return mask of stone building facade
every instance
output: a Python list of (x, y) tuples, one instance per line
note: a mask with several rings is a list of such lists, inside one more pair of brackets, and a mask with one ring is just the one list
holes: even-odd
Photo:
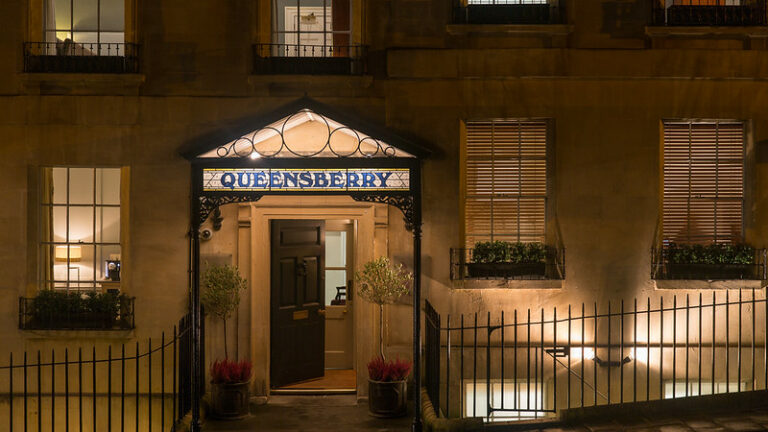
[[(350, 0), (338, 3), (350, 16), (329, 12), (331, 2), (303, 2), (310, 16), (282, 1), (126, 1), (123, 9), (91, 28), (60, 17), (64, 1), (7, 0), (0, 3), (0, 180), (0, 221), (0, 339), (5, 350), (17, 352), (66, 347), (131, 343), (169, 331), (189, 307), (190, 161), (181, 154), (192, 143), (211, 136), (211, 148), (227, 143), (215, 140), (253, 118), (253, 131), (265, 126), (255, 120), (304, 97), (406, 136), (432, 153), (422, 161), (423, 218), (422, 295), (443, 314), (467, 314), (557, 307), (659, 297), (711, 295), (716, 288), (752, 288), (764, 299), (762, 277), (737, 282), (655, 281), (651, 250), (659, 245), (664, 189), (663, 135), (665, 122), (738, 121), (744, 131), (742, 232), (737, 239), (760, 249), (768, 246), (768, 176), (764, 146), (768, 116), (765, 8), (751, 21), (672, 21), (673, 11), (646, 0), (567, 0), (543, 2), (547, 8), (508, 4), (489, 14), (479, 5), (460, 6), (444, 0)], [(120, 292), (135, 298), (135, 329), (115, 331), (19, 329), (19, 297), (35, 297), (45, 284), (43, 251), (45, 168), (120, 168), (119, 225)], [(564, 277), (541, 280), (452, 279), (452, 249), (466, 247), (467, 125), (491, 120), (545, 120), (547, 147), (544, 242), (565, 250)], [(230, 328), (230, 348), (255, 362), (254, 394), (269, 395), (269, 302), (266, 290), (269, 236), (265, 219), (357, 220), (354, 268), (380, 254), (409, 265), (413, 257), (411, 236), (398, 209), (335, 197), (276, 198), (221, 207), (222, 226), (201, 248), (202, 259), (237, 264), (250, 285)], [(358, 395), (367, 395), (365, 361), (375, 353), (376, 308), (362, 301), (355, 309), (353, 345)], [(411, 356), (411, 310), (406, 301), (387, 308), (386, 342), (391, 355)], [(206, 358), (221, 356), (220, 323), (208, 322)], [(291, 31), (288, 13), (300, 24), (334, 26), (338, 30)], [(111, 43), (125, 51), (114, 56), (100, 52)], [(93, 273), (93, 283), (101, 287), (105, 275)], [(90, 271), (96, 272), (107, 258), (99, 257)], [(68, 66), (56, 57), (77, 57)], [(325, 51), (302, 51), (319, 45)]]

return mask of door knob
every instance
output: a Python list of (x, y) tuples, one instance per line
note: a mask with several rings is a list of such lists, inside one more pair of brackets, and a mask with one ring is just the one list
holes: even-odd
[(318, 309), (318, 315), (323, 316), (321, 317), (325, 317), (326, 313), (327, 312), (323, 309)]

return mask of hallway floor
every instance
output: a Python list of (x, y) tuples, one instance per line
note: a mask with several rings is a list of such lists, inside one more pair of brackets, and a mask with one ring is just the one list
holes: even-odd
[(203, 427), (204, 432), (226, 431), (231, 432), (276, 431), (282, 432), (289, 431), (347, 432), (360, 431), (385, 432), (403, 432), (410, 431), (412, 417), (408, 416), (394, 419), (379, 419), (369, 415), (366, 403), (357, 404), (355, 395), (311, 396), (281, 396), (272, 396), (268, 404), (252, 406), (250, 417), (237, 421), (223, 421), (207, 420)]

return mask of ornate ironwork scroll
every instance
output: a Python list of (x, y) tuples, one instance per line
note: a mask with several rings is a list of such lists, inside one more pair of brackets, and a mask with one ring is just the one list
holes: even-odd
[(414, 228), (416, 222), (415, 217), (415, 201), (413, 195), (396, 195), (392, 196), (388, 195), (356, 195), (352, 197), (357, 201), (380, 203), (386, 204), (400, 209), (404, 216), (405, 226), (407, 230), (412, 231)]
[[(316, 157), (326, 152), (337, 157), (396, 157), (398, 150), (390, 145), (370, 136), (361, 136), (359, 132), (347, 126), (341, 125), (309, 109), (303, 109), (298, 112), (287, 117), (277, 126), (270, 125), (243, 136), (228, 144), (219, 146), (216, 150), (217, 156), (221, 158), (234, 157), (244, 158), (248, 157), (271, 158), (289, 156), (287, 157), (309, 158)], [(319, 141), (314, 147), (319, 149), (314, 151), (304, 152), (293, 149), (286, 143), (285, 137), (286, 127), (291, 120), (301, 115), (308, 115), (312, 121), (317, 121), (324, 124), (327, 134), (325, 142)], [(266, 131), (274, 136), (280, 136), (280, 147), (276, 150), (258, 149), (256, 136)], [(345, 134), (357, 140), (357, 145), (345, 150), (334, 148), (332, 138), (337, 134)]]
[(201, 225), (213, 211), (223, 205), (232, 203), (253, 202), (260, 200), (262, 195), (249, 194), (251, 195), (238, 195), (226, 196), (228, 195), (214, 197), (208, 196), (199, 196), (200, 203), (199, 216)]

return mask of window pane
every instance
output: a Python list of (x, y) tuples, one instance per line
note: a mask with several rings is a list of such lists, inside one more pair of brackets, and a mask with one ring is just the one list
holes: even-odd
[(88, 288), (93, 286), (93, 284), (87, 281), (94, 281), (94, 257), (95, 249), (93, 245), (80, 245), (82, 257), (80, 262), (71, 263), (70, 265), (76, 269), (70, 270), (70, 279), (81, 283), (75, 286), (82, 288)]
[(53, 194), (53, 202), (59, 204), (65, 204), (67, 200), (67, 168), (52, 168)]
[(101, 0), (100, 5), (100, 11), (101, 15), (100, 26), (100, 31), (121, 32), (125, 30), (125, 0)]
[(346, 240), (347, 242), (346, 232), (342, 231), (326, 231), (326, 267), (346, 267)]
[(117, 245), (112, 245), (108, 246), (96, 246), (97, 256), (96, 264), (97, 262), (96, 280), (107, 280), (109, 274), (107, 261), (119, 261), (120, 259), (121, 248)]
[[(100, 32), (100, 42), (110, 44), (121, 44), (125, 42), (125, 37), (123, 32)], [(125, 56), (124, 47), (120, 46), (107, 46), (103, 47), (101, 55), (118, 56)], [(104, 53), (105, 48), (108, 52)]]
[(76, 43), (73, 49), (74, 54), (83, 56), (90, 55), (98, 55), (98, 47), (96, 44), (98, 41), (98, 34), (95, 32), (73, 32), (73, 39)]
[(93, 204), (94, 186), (93, 184), (94, 180), (94, 170), (91, 168), (71, 168), (69, 171), (69, 184), (70, 204)]
[(93, 207), (70, 207), (69, 216), (69, 242), (73, 243), (82, 242), (94, 242), (93, 233)]
[(42, 233), (43, 237), (43, 240), (59, 242), (67, 242), (67, 207), (63, 206), (55, 206), (52, 208), (53, 224), (53, 234), (52, 238), (48, 238), (48, 233)]
[(96, 186), (97, 184), (96, 201), (97, 204), (108, 204), (115, 205), (120, 203), (120, 168), (110, 169), (96, 169)]
[(98, 207), (96, 210), (96, 242), (101, 243), (119, 243), (120, 239), (120, 207)]
[(46, 24), (45, 28), (49, 30), (71, 30), (71, 0), (44, 0), (46, 19)]
[[(338, 287), (346, 287), (346, 270), (325, 270), (325, 289), (326, 305), (330, 305), (339, 292)], [(346, 295), (342, 298), (346, 299)]]
[(73, 0), (73, 24), (74, 30), (87, 31), (98, 31), (98, 0)]

